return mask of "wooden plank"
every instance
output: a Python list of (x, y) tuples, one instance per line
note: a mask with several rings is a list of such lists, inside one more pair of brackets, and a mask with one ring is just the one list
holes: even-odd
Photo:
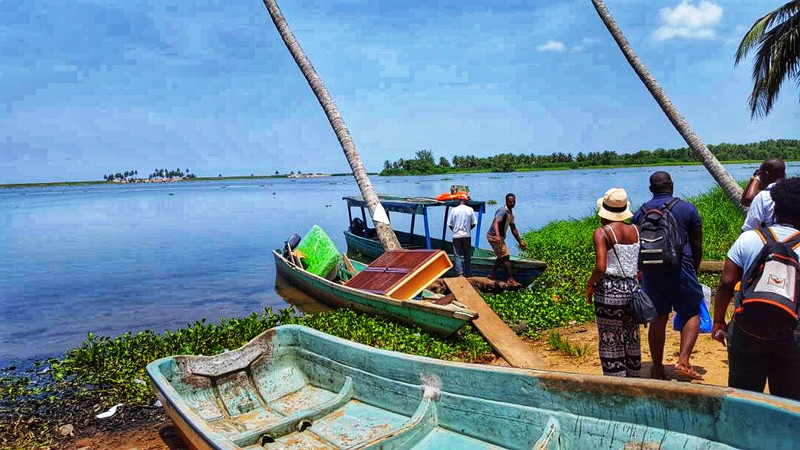
[(457, 300), (465, 305), (470, 309), (478, 313), (478, 318), (472, 322), (494, 349), (513, 367), (533, 369), (542, 369), (546, 367), (545, 361), (535, 355), (526, 343), (517, 336), (482, 299), (478, 293), (464, 277), (442, 279), (445, 283)]
[(707, 260), (703, 260), (700, 265), (699, 272), (704, 273), (721, 273), (724, 265), (724, 261)]

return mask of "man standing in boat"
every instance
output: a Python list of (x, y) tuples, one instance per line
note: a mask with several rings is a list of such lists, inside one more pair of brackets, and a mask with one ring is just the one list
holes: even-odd
[(477, 224), (474, 208), (467, 205), (469, 198), (467, 194), (462, 194), (457, 197), (459, 205), (451, 211), (448, 220), (448, 227), (452, 230), (454, 261), (455, 268), (459, 276), (471, 277), (471, 258), (472, 254), (471, 237), (471, 231)]
[(528, 249), (526, 243), (521, 239), (514, 221), (513, 209), (516, 203), (516, 197), (512, 192), (505, 195), (505, 205), (497, 210), (492, 224), (487, 233), (487, 240), (490, 244), (495, 254), (496, 258), (492, 269), (488, 276), (489, 279), (495, 279), (497, 269), (502, 265), (508, 275), (507, 284), (514, 286), (519, 286), (519, 283), (514, 279), (511, 267), (509, 250), (505, 242), (507, 231), (510, 228), (514, 237), (518, 243), (520, 249), (524, 250)]

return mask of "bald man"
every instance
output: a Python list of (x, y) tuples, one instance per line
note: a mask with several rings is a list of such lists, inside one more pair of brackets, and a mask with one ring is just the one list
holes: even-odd
[(766, 227), (775, 224), (774, 213), (774, 204), (771, 197), (770, 191), (776, 184), (785, 178), (785, 164), (780, 158), (769, 158), (764, 161), (754, 173), (749, 182), (742, 196), (742, 204), (750, 207), (742, 229), (743, 232), (759, 227)]

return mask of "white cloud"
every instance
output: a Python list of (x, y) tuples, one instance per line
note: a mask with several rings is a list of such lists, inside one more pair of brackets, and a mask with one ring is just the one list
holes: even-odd
[(552, 40), (548, 40), (546, 43), (538, 45), (536, 48), (537, 51), (542, 52), (556, 52), (560, 53), (566, 51), (566, 47), (565, 44), (559, 41)]
[(684, 0), (673, 8), (666, 7), (661, 9), (659, 14), (662, 25), (654, 31), (654, 38), (658, 41), (663, 41), (675, 38), (698, 39), (708, 39), (716, 37), (715, 27), (719, 24), (723, 11), (722, 7), (710, 1), (703, 0), (696, 6), (689, 0)]

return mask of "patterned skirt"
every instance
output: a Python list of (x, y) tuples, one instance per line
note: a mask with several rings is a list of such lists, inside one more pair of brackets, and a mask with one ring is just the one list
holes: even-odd
[(627, 377), (639, 377), (641, 369), (641, 359), (639, 325), (634, 323), (630, 311), (632, 296), (632, 291), (636, 284), (635, 279), (610, 276), (605, 276), (596, 284), (595, 299), (595, 309), (598, 331), (599, 354), (604, 375)]

